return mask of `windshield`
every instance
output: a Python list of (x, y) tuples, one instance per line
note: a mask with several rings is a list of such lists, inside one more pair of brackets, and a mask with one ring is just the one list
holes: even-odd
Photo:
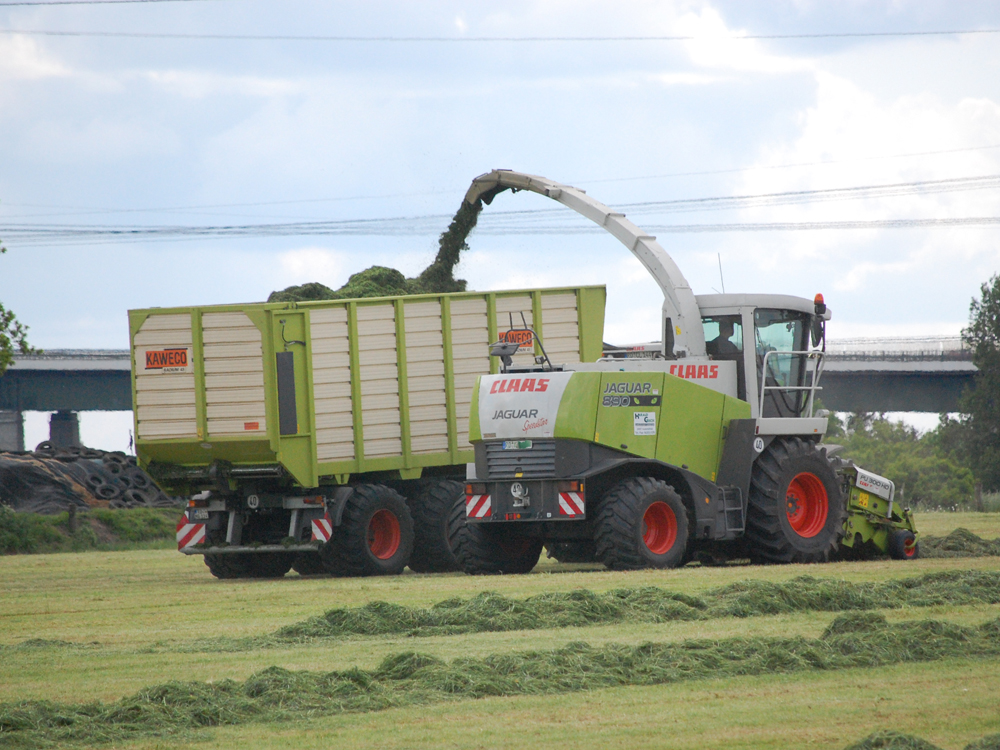
[[(766, 357), (769, 352), (791, 352), (808, 350), (811, 317), (806, 313), (786, 310), (758, 309), (755, 313), (755, 332), (758, 378), (762, 385), (783, 387), (803, 385), (805, 370), (803, 356), (773, 353)], [(804, 403), (803, 391), (768, 391), (764, 406), (765, 416), (798, 416)]]

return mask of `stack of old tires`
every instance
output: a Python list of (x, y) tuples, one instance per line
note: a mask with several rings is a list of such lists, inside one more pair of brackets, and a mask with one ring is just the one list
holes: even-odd
[(82, 447), (57, 447), (46, 441), (38, 445), (34, 452), (0, 453), (0, 501), (18, 511), (41, 513), (58, 513), (66, 510), (69, 505), (118, 508), (157, 507), (173, 507), (179, 504), (178, 500), (165, 494), (145, 471), (137, 466), (135, 457), (116, 451), (111, 452)]

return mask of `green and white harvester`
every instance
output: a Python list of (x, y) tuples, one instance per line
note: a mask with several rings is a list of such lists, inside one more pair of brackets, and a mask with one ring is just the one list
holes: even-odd
[(544, 546), (558, 561), (598, 561), (613, 569), (678, 566), (695, 558), (707, 563), (736, 558), (775, 562), (820, 562), (836, 556), (882, 552), (904, 560), (919, 555), (912, 514), (894, 503), (893, 483), (829, 455), (821, 445), (828, 419), (813, 412), (821, 374), (828, 310), (822, 300), (776, 295), (694, 295), (680, 271), (655, 239), (578, 189), (522, 173), (499, 170), (475, 179), (464, 201), (477, 210), (503, 190), (528, 190), (559, 201), (602, 226), (634, 253), (663, 289), (663, 341), (609, 352), (602, 346), (605, 289), (590, 287), (437, 294), (310, 302), (261, 303), (129, 311), (138, 461), (170, 492), (191, 497), (177, 530), (179, 551), (202, 555), (212, 573), (221, 578), (282, 576), (293, 568), (303, 574), (365, 575), (462, 570), (472, 574), (528, 572), (537, 564)]
[(784, 295), (722, 294), (695, 296), (678, 267), (653, 237), (580, 190), (531, 175), (496, 170), (475, 180), (464, 200), (490, 202), (502, 190), (529, 190), (561, 202), (609, 231), (639, 259), (663, 290), (663, 340), (659, 345), (630, 347), (594, 362), (558, 365), (538, 342), (535, 364), (515, 367), (511, 357), (519, 342), (536, 340), (528, 325), (514, 326), (492, 349), (503, 371), (481, 377), (474, 393), (470, 437), (477, 457), (467, 479), (465, 510), (454, 515), (450, 545), (467, 573), (525, 572), (534, 568), (544, 544), (561, 561), (598, 561), (613, 569), (678, 566), (696, 557), (708, 562), (737, 556), (770, 562), (820, 562), (842, 553), (876, 549), (902, 559), (916, 557), (918, 550), (911, 512), (894, 505), (892, 482), (828, 456), (821, 444), (829, 419), (812, 413), (822, 370), (826, 322), (832, 315), (819, 294), (813, 301)]

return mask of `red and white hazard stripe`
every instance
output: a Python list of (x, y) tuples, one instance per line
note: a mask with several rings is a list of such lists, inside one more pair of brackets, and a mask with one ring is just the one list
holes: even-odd
[(479, 518), (490, 517), (492, 513), (491, 495), (487, 494), (481, 495), (466, 495), (466, 509), (467, 517), (474, 518)]
[(316, 541), (328, 542), (332, 534), (332, 521), (328, 513), (322, 518), (311, 521), (312, 533), (311, 540)]
[(205, 524), (201, 523), (191, 523), (185, 513), (177, 524), (176, 534), (178, 549), (182, 550), (195, 545), (203, 543), (206, 537)]
[(559, 503), (560, 515), (570, 516), (585, 515), (585, 502), (582, 494), (577, 492), (561, 492), (559, 495)]

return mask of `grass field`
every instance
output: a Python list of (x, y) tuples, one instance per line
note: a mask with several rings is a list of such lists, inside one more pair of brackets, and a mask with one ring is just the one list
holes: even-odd
[[(860, 583), (908, 578), (938, 571), (1000, 571), (1000, 557), (838, 563), (820, 566), (726, 567), (619, 573), (547, 562), (529, 576), (474, 578), (457, 575), (414, 575), (377, 579), (302, 578), (292, 574), (280, 581), (216, 581), (201, 562), (164, 549), (2, 557), (0, 565), (0, 702), (46, 700), (69, 704), (115, 700), (175, 679), (217, 683), (226, 678), (243, 681), (269, 666), (314, 672), (351, 669), (375, 670), (385, 657), (413, 650), (447, 661), (559, 649), (576, 640), (598, 647), (608, 644), (719, 642), (746, 637), (819, 639), (837, 613), (808, 611), (754, 617), (487, 632), (450, 636), (348, 636), (242, 650), (239, 639), (263, 636), (336, 607), (356, 607), (378, 600), (425, 608), (443, 600), (494, 590), (513, 598), (585, 588), (595, 592), (649, 585), (697, 597), (733, 581), (755, 579), (781, 583), (805, 574)], [(373, 712), (322, 716), (309, 710), (292, 720), (252, 723), (116, 742), (114, 747), (340, 747), (501, 747), (546, 744), (558, 747), (841, 748), (878, 729), (893, 728), (923, 737), (948, 750), (1000, 730), (1000, 657), (955, 657), (926, 662), (723, 677), (552, 694), (437, 700)], [(890, 624), (933, 619), (971, 628), (1000, 617), (1000, 604), (980, 603), (882, 609)], [(921, 532), (942, 536), (960, 525), (987, 539), (1000, 536), (1000, 514), (941, 514), (919, 516)], [(0, 747), (16, 740), (0, 732)]]

